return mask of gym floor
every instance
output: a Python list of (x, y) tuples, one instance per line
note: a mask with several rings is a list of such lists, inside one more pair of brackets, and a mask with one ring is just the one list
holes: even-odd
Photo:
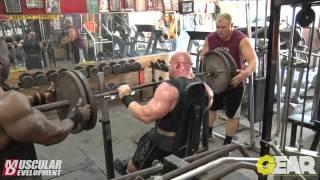
[[(40, 145), (36, 145), (36, 148), (38, 159), (63, 160), (62, 169), (62, 175), (59, 177), (43, 177), (43, 179), (66, 180), (74, 179), (85, 180), (89, 179), (94, 180), (107, 179), (105, 164), (101, 122), (96, 124), (98, 125), (92, 130), (83, 132), (76, 135), (70, 135), (66, 140), (59, 144), (47, 147)], [(127, 159), (131, 157), (136, 149), (136, 145), (135, 143), (144, 132), (153, 127), (153, 124), (149, 125), (146, 125), (133, 118), (123, 105), (112, 106), (110, 110), (110, 115), (114, 158)], [(250, 132), (248, 128), (249, 122), (243, 117), (241, 120), (240, 130), (237, 134), (236, 142), (243, 144), (245, 143), (249, 143)], [(241, 169), (225, 177), (224, 179), (236, 180), (257, 179), (257, 175), (253, 171)], [(309, 147), (313, 138), (314, 133), (306, 128), (304, 131), (305, 147)], [(225, 121), (221, 119), (216, 122), (215, 132), (222, 134), (224, 134), (224, 129)], [(215, 136), (215, 139), (209, 143), (211, 149), (219, 148), (222, 144), (223, 140)], [(259, 138), (256, 138), (255, 143), (257, 147), (252, 150), (248, 150), (251, 157), (259, 157)], [(240, 157), (239, 151), (235, 151), (229, 156), (234, 157)], [(256, 129), (258, 130), (260, 124), (256, 122)], [(290, 133), (290, 128), (288, 131), (288, 136)], [(116, 176), (120, 176), (119, 175), (116, 171)], [(272, 130), (275, 131), (276, 127)], [(274, 122), (274, 127), (276, 123)]]

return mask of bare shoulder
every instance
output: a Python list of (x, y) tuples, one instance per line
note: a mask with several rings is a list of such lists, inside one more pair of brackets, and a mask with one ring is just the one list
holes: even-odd
[(20, 118), (29, 114), (32, 112), (32, 108), (26, 96), (21, 93), (14, 91), (7, 91), (9, 92), (5, 92), (1, 93), (0, 98), (0, 122), (1, 124), (5, 122), (20, 119)]
[(179, 96), (179, 92), (177, 88), (173, 86), (166, 82), (164, 82), (160, 84), (157, 89), (154, 96), (155, 98), (164, 101), (170, 101), (177, 99)]

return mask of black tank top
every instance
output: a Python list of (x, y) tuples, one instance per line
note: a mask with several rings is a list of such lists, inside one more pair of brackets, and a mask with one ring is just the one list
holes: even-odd
[[(34, 145), (32, 144), (34, 143), (23, 143), (12, 140), (4, 149), (0, 150), (0, 173), (2, 173), (4, 166), (5, 159), (6, 160), (10, 159), (25, 160), (33, 160), (37, 159), (37, 158)], [(1, 85), (5, 91), (8, 91), (9, 90), (8, 86), (4, 85)]]
[(37, 40), (33, 40), (28, 39), (24, 40), (24, 44), (23, 46), (24, 50), (27, 55), (40, 55), (41, 53), (41, 49), (38, 41)]
[(163, 118), (162, 119), (157, 121), (157, 127), (163, 130), (172, 132), (176, 132), (178, 128), (178, 123), (179, 119), (178, 118), (180, 115), (183, 104), (182, 100), (184, 99), (184, 90), (188, 84), (189, 84), (195, 80), (193, 80), (183, 77), (178, 77), (180, 78), (173, 79), (166, 82), (175, 87), (176, 87), (179, 92), (179, 99), (174, 109), (170, 112)]

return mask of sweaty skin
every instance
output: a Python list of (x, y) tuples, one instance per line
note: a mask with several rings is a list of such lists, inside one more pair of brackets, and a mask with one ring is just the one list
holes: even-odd
[[(74, 128), (74, 124), (72, 120), (68, 118), (63, 120), (48, 120), (46, 116), (35, 108), (31, 107), (28, 97), (18, 92), (10, 90), (5, 92), (2, 88), (1, 85), (7, 78), (9, 73), (9, 66), (8, 51), (4, 41), (0, 39), (0, 151), (3, 149), (12, 141), (32, 143), (37, 143), (45, 145), (51, 145), (63, 141)], [(82, 123), (86, 122), (89, 118), (91, 113), (90, 109), (90, 105), (82, 105), (82, 100), (79, 100), (77, 105), (83, 117)]]
[[(160, 84), (158, 88), (157, 88), (153, 97), (146, 105), (140, 105), (139, 103), (135, 102), (130, 103), (129, 108), (128, 106), (129, 109), (136, 118), (145, 123), (150, 123), (158, 119), (160, 119), (164, 117), (167, 113), (173, 110), (178, 100), (179, 94), (178, 90), (176, 88), (165, 82)], [(125, 94), (130, 94), (131, 91), (128, 85), (126, 85), (119, 87), (119, 92), (126, 91)], [(125, 93), (120, 93), (123, 94)]]
[[(135, 118), (147, 124), (153, 122), (162, 118), (174, 109), (179, 99), (179, 92), (177, 88), (169, 84), (170, 83), (163, 82), (157, 88), (153, 97), (146, 105), (142, 105), (134, 101), (129, 104), (128, 108)], [(189, 54), (185, 52), (176, 52), (172, 57), (170, 61), (169, 76), (171, 78), (185, 77), (191, 79), (195, 76), (192, 72), (192, 65), (191, 58)], [(120, 99), (131, 94), (131, 88), (127, 85), (123, 85), (118, 88)], [(209, 100), (208, 107), (211, 107), (213, 100), (213, 93), (210, 87), (205, 84), (206, 89)], [(133, 172), (137, 171), (137, 169), (130, 159), (127, 168), (128, 172)]]

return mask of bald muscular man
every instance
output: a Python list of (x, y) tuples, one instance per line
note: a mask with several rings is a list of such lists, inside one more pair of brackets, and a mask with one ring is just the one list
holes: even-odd
[[(205, 40), (205, 44), (201, 52), (202, 57), (210, 50), (222, 50), (226, 51), (231, 54), (235, 61), (238, 67), (237, 74), (230, 82), (230, 88), (224, 92), (215, 95), (214, 102), (210, 112), (209, 113), (209, 131), (212, 132), (213, 123), (217, 117), (217, 110), (224, 109), (226, 112), (227, 117), (226, 134), (224, 145), (231, 143), (233, 137), (238, 127), (239, 119), (239, 110), (241, 103), (243, 95), (244, 89), (244, 80), (248, 77), (255, 71), (256, 67), (257, 57), (248, 37), (244, 34), (234, 29), (231, 15), (226, 13), (218, 15), (216, 22), (216, 32), (210, 33)], [(248, 65), (244, 68), (243, 65), (246, 60)]]
[[(119, 94), (122, 101), (133, 115), (136, 118), (142, 122), (148, 124), (156, 121), (156, 127), (144, 134), (139, 141), (137, 149), (133, 157), (127, 165), (127, 172), (132, 172), (149, 167), (151, 167), (153, 161), (157, 159), (161, 160), (161, 159), (175, 151), (174, 147), (175, 141), (175, 135), (178, 128), (177, 125), (177, 120), (182, 117), (177, 112), (183, 104), (179, 104), (183, 98), (181, 94), (187, 85), (192, 82), (196, 81), (192, 72), (192, 64), (190, 55), (185, 52), (177, 52), (172, 57), (170, 61), (170, 66), (169, 75), (171, 80), (161, 83), (156, 90), (152, 99), (145, 105), (141, 105), (130, 96), (131, 90), (128, 85), (123, 85), (118, 88)], [(205, 84), (208, 98), (208, 106), (211, 106), (212, 102), (213, 94), (212, 90)]]
[[(52, 145), (63, 141), (76, 126), (78, 129), (81, 124), (86, 122), (89, 118), (91, 113), (90, 110), (90, 105), (83, 105), (79, 102), (79, 106), (75, 107), (72, 113), (64, 120), (48, 120), (44, 114), (32, 107), (28, 97), (16, 91), (12, 91), (5, 85), (4, 81), (8, 78), (9, 72), (9, 68), (8, 50), (3, 40), (0, 37), (0, 161), (0, 172), (3, 172), (4, 161), (8, 159), (13, 159), (32, 160), (36, 159), (36, 155), (33, 142), (44, 145)], [(38, 104), (44, 96), (39, 94), (32, 97), (33, 103), (37, 102)]]

